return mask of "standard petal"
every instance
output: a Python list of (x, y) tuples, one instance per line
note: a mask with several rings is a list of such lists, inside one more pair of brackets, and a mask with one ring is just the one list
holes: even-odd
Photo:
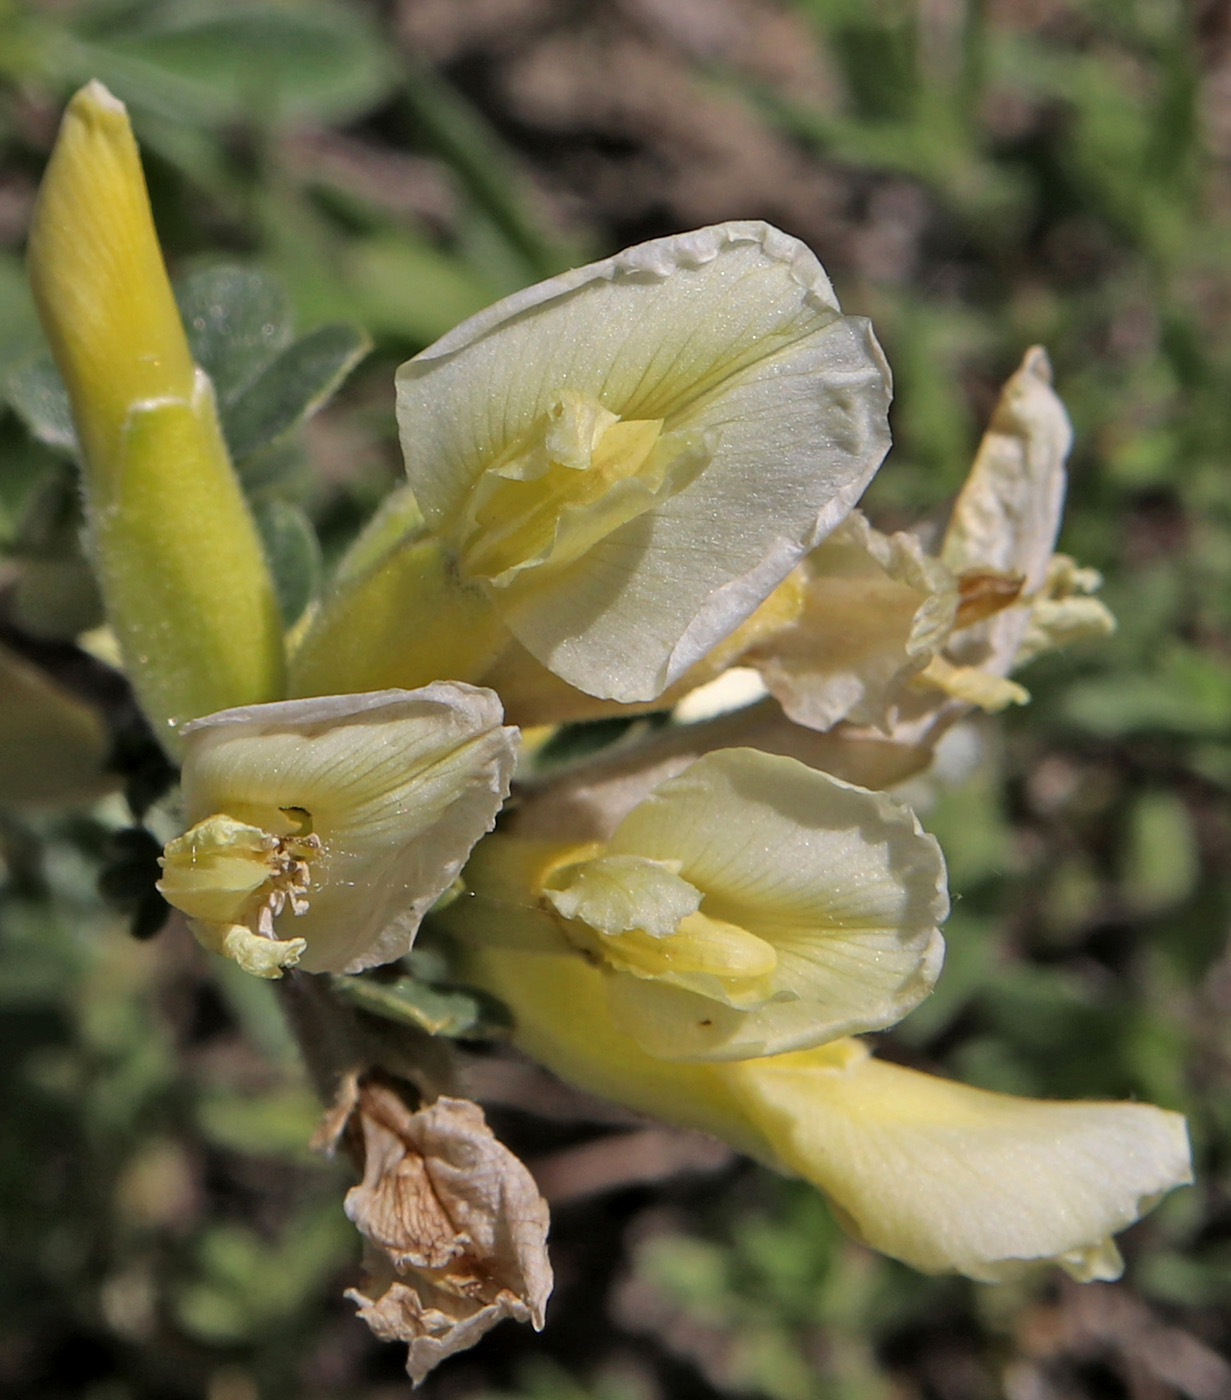
[(772, 946), (777, 956), (772, 996), (754, 1009), (705, 1008), (706, 999), (672, 987), (624, 986), (617, 993), (621, 1022), (655, 1054), (692, 1058), (727, 1058), (771, 1054), (822, 1042), (853, 1030), (885, 1027), (899, 1019), (929, 992), (939, 971), (943, 945), (937, 928), (948, 912), (944, 863), (935, 840), (922, 832), (912, 813), (883, 794), (857, 789), (788, 759), (739, 748), (707, 755), (661, 787), (623, 820), (607, 846), (608, 851), (678, 862), (679, 876), (704, 893), (701, 913), (735, 926)]
[(454, 879), (479, 836), (490, 828), (509, 787), (515, 751), (513, 732), (501, 727), (499, 702), (491, 692), (444, 681), (421, 689), (285, 702), (220, 712), (185, 727), (184, 803), (190, 824), (219, 812), (267, 831), (291, 820), (319, 841), (319, 853), (312, 855), (306, 909), (296, 915), (288, 907), (276, 920), (277, 935), (308, 941), (300, 966), (309, 971), (354, 971), (393, 959), (408, 948), (423, 914)]
[(646, 244), (517, 294), (464, 324), (398, 371), (399, 420), (410, 480), (430, 526), (445, 538), (457, 535), (476, 484), (488, 469), (515, 454), (566, 392), (588, 396), (625, 421), (661, 422), (663, 434), (703, 444), (709, 459), (692, 482), (595, 540), (580, 559), (522, 582), (501, 606), (513, 634), (543, 663), (586, 692), (628, 701), (651, 699), (755, 608), (807, 550), (844, 517), (887, 450), (888, 371), (866, 323), (842, 316), (824, 272), (804, 246), (762, 223), (733, 223)]
[(872, 1059), (858, 1043), (839, 1042), (821, 1049), (723, 1067), (723, 1075), (769, 1143), (780, 1165), (807, 1178), (826, 1193), (852, 1232), (871, 1246), (927, 1272), (956, 1271), (987, 1282), (1009, 1277), (1027, 1263), (1054, 1260), (1080, 1280), (1117, 1276), (1120, 1261), (1110, 1236), (1136, 1221), (1163, 1193), (1192, 1179), (1183, 1117), (1148, 1105), (1124, 1103), (1046, 1102), (990, 1093)]

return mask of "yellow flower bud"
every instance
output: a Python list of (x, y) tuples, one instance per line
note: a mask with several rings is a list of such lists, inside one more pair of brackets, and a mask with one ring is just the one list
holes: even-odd
[(82, 452), (90, 546), (111, 623), (142, 704), (163, 741), (175, 748), (175, 727), (187, 719), (230, 706), (275, 698), (282, 690), (281, 626), (274, 591), (255, 527), (228, 457), (209, 380), (193, 362), (159, 250), (137, 150), (125, 109), (100, 83), (92, 82), (69, 104), (38, 200), (29, 243), (29, 274), (42, 321), (69, 395)]

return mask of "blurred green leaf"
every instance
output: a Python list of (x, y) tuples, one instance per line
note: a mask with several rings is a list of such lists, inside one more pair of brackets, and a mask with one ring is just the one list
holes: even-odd
[(12, 252), (0, 252), (0, 370), (12, 360), (30, 353), (40, 340), (37, 317), (27, 280), (23, 261)]
[(358, 314), (372, 333), (400, 336), (417, 345), (427, 345), (496, 299), (501, 293), (461, 260), (410, 236), (390, 236), (353, 240), (342, 260), (342, 273), (356, 296)]
[(324, 0), (295, 0), (294, 5), (229, 0), (173, 0), (148, 8), (138, 21), (115, 25), (111, 33), (81, 45), (76, 66), (90, 66), (121, 98), (182, 122), (218, 124), (246, 119), (340, 121), (371, 108), (389, 92), (397, 70), (391, 54), (367, 15), (353, 5), (332, 4)]
[(389, 983), (363, 977), (338, 977), (332, 982), (337, 991), (354, 1005), (373, 1015), (412, 1026), (430, 1035), (461, 1039), (485, 1039), (507, 1035), (511, 1027), (508, 1013), (495, 999), (480, 992), (465, 988), (430, 984), (408, 976)]
[(205, 1094), (197, 1107), (197, 1120), (205, 1137), (217, 1145), (250, 1155), (272, 1157), (298, 1162), (313, 1161), (309, 1143), (322, 1113), (320, 1102), (305, 1085), (276, 1092), (253, 1095), (217, 1090)]
[(320, 590), (322, 572), (321, 549), (312, 523), (299, 507), (277, 498), (254, 502), (253, 511), (273, 577), (276, 592), (284, 623), (289, 628), (296, 622)]
[(70, 640), (103, 622), (103, 607), (94, 574), (82, 548), (82, 516), (80, 492), (74, 467), (62, 462), (31, 484), (8, 546), (20, 565), (9, 602), (11, 619), (33, 636), (53, 640)]
[(1113, 673), (1073, 684), (1063, 702), (1063, 713), (1069, 721), (1097, 735), (1112, 737), (1143, 732), (1173, 733), (1184, 736), (1217, 738), (1225, 736), (1231, 723), (1231, 665), (1218, 656), (1173, 644), (1153, 673)]
[(223, 408), (222, 417), (228, 444), (237, 463), (283, 437), (323, 405), (368, 351), (371, 343), (363, 332), (351, 325), (326, 325), (298, 339), (283, 350)]
[(74, 456), (77, 451), (77, 442), (67, 390), (49, 353), (39, 352), (16, 363), (9, 369), (5, 383), (5, 397), (34, 438), (62, 453)]
[(527, 282), (563, 271), (574, 262), (583, 260), (571, 249), (545, 232), (531, 211), (514, 156), (483, 116), (427, 64), (408, 58), (407, 78), (401, 89), (402, 101), (430, 143), (453, 167), (524, 265)]
[(293, 341), (293, 313), (281, 282), (263, 271), (226, 264), (193, 274), (176, 284), (176, 297), (194, 359), (209, 374), (221, 406), (230, 405)]
[(196, 1279), (182, 1285), (174, 1302), (179, 1319), (192, 1335), (213, 1343), (232, 1343), (264, 1333), (273, 1322), (291, 1315), (319, 1288), (334, 1267), (340, 1247), (354, 1233), (333, 1199), (309, 1204), (288, 1222), (275, 1243), (240, 1225), (226, 1224), (211, 1227), (200, 1241)]
[(1127, 834), (1122, 853), (1122, 882), (1129, 899), (1143, 912), (1153, 912), (1184, 901), (1194, 891), (1199, 875), (1199, 858), (1192, 821), (1186, 804), (1178, 794), (1163, 789), (1139, 793), (1130, 809)]

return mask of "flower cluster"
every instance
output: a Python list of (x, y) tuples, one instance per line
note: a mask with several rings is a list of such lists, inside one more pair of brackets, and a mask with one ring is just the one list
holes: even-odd
[[(182, 765), (182, 834), (165, 846), (160, 889), (203, 944), (258, 975), (358, 973), (406, 954), (425, 919), (453, 940), (461, 975), (512, 1010), (517, 1044), (568, 1079), (632, 1107), (721, 1136), (773, 1167), (813, 1180), (856, 1236), (915, 1267), (993, 1280), (1048, 1259), (1082, 1279), (1116, 1276), (1114, 1235), (1190, 1174), (1183, 1120), (1146, 1104), (1034, 1102), (977, 1091), (875, 1059), (857, 1035), (890, 1027), (928, 995), (941, 969), (947, 882), (940, 847), (888, 788), (927, 768), (943, 733), (966, 715), (1028, 699), (1011, 671), (1039, 650), (1111, 627), (1092, 573), (1055, 552), (1070, 432), (1042, 350), (1031, 350), (1007, 386), (945, 531), (880, 534), (854, 507), (888, 448), (889, 373), (867, 322), (842, 314), (822, 267), (801, 243), (761, 223), (730, 223), (644, 244), (516, 294), (465, 323), (400, 369), (396, 406), (409, 479), (350, 550), (317, 610), (289, 641), (270, 635), (267, 570), (216, 424), (208, 382), (183, 349), (122, 107), (95, 84), (72, 103), (36, 216), (30, 263), (40, 308), (68, 387), (82, 450), (90, 535), (113, 630), (149, 717)], [(516, 729), (651, 709), (673, 716), (648, 737), (555, 772), (535, 765), (544, 729), (517, 760)], [(432, 1273), (430, 1308), (402, 1274), (437, 1255), (405, 1240), (397, 1227), (398, 1315), (418, 1362), (474, 1340), (473, 1307), (458, 1339), (439, 1339), (463, 1289)], [(393, 1134), (396, 1164), (453, 1159), (423, 1145), (404, 1101), (369, 1093), (362, 1230), (378, 1236), (369, 1205), (387, 1194), (371, 1143)], [(533, 1296), (484, 1311), (542, 1319), (542, 1269)], [(512, 784), (519, 800), (489, 835)]]

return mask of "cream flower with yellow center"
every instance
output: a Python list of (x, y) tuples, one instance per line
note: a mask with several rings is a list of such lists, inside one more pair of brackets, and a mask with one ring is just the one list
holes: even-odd
[(470, 893), (441, 915), (462, 936), (554, 953), (564, 950), (603, 969), (610, 1010), (617, 1023), (652, 1054), (678, 1059), (732, 1059), (815, 1045), (851, 1031), (887, 1027), (928, 994), (940, 969), (944, 943), (937, 927), (948, 912), (943, 860), (934, 839), (922, 832), (912, 813), (886, 796), (851, 787), (794, 761), (742, 748), (710, 754), (660, 786), (624, 818), (607, 841), (583, 846), (525, 841), (497, 834), (478, 849), (464, 876)]
[(184, 806), (191, 828), (165, 848), (160, 892), (187, 915), (199, 940), (261, 976), (277, 977), (284, 966), (298, 964), (309, 971), (353, 972), (394, 959), (409, 948), (423, 914), (451, 884), (477, 839), (491, 827), (509, 786), (515, 753), (514, 731), (501, 727), (499, 702), (489, 691), (442, 681), (422, 689), (285, 702), (221, 712), (185, 726)]
[(462, 324), (398, 371), (398, 417), (409, 479), (430, 533), (450, 550), (460, 580), (485, 591), (505, 628), (544, 665), (586, 693), (628, 701), (652, 699), (757, 607), (805, 553), (847, 514), (888, 449), (889, 374), (866, 321), (843, 316), (823, 270), (805, 246), (762, 223), (726, 224), (651, 242), (520, 292)]

